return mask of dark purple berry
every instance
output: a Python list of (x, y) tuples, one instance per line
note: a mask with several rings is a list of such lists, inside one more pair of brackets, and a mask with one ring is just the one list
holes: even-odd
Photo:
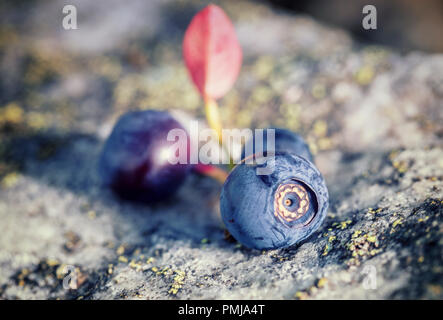
[[(169, 113), (161, 111), (148, 110), (129, 112), (120, 117), (105, 144), (99, 160), (99, 172), (104, 184), (110, 187), (123, 198), (147, 202), (153, 202), (162, 200), (173, 194), (182, 184), (191, 168), (190, 164), (171, 164), (169, 154), (176, 141), (167, 141), (168, 132), (173, 129), (184, 129)], [(187, 139), (185, 149), (189, 155), (189, 137), (186, 133)]]

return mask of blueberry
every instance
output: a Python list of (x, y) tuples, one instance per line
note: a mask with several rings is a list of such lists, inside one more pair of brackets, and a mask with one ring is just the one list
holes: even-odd
[[(249, 248), (262, 249), (273, 249), (287, 247), (296, 244), (309, 237), (320, 226), (326, 215), (328, 206), (328, 191), (322, 175), (312, 163), (304, 158), (289, 152), (276, 152), (275, 157), (259, 158), (255, 164), (242, 163), (236, 166), (229, 175), (222, 189), (220, 203), (222, 218), (228, 230), (234, 238)], [(268, 175), (258, 175), (256, 169), (267, 167), (273, 168), (272, 173)]]
[[(313, 163), (313, 157), (309, 149), (309, 147), (301, 136), (286, 129), (278, 128), (269, 128), (263, 130), (263, 153), (267, 152), (267, 131), (271, 129), (275, 130), (275, 143), (274, 147), (275, 151), (285, 151), (289, 152), (294, 153), (305, 158)], [(257, 153), (256, 148), (255, 139), (255, 135), (251, 140), (247, 141), (242, 151), (242, 159), (251, 155)], [(252, 153), (250, 152), (252, 149)]]
[[(99, 160), (99, 173), (105, 185), (109, 186), (119, 195), (124, 198), (146, 202), (152, 202), (162, 200), (173, 194), (184, 181), (191, 168), (189, 164), (171, 164), (167, 155), (175, 141), (167, 141), (168, 132), (173, 129), (185, 130), (169, 113), (160, 111), (147, 110), (128, 112), (120, 117), (105, 144)], [(189, 136), (187, 135), (187, 150), (189, 155)]]

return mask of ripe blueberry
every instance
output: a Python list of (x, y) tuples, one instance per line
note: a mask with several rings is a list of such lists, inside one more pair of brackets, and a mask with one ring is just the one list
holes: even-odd
[[(298, 243), (310, 236), (320, 226), (326, 215), (328, 206), (328, 191), (322, 175), (312, 163), (304, 158), (288, 152), (276, 152), (275, 157), (257, 159), (257, 163), (253, 164), (242, 163), (236, 166), (229, 175), (222, 189), (220, 203), (222, 218), (228, 230), (234, 238), (249, 248), (262, 249), (273, 249), (287, 247)], [(270, 166), (274, 169), (270, 175), (257, 175), (256, 168)]]
[[(184, 129), (169, 113), (160, 111), (147, 110), (129, 112), (120, 117), (105, 144), (99, 160), (99, 172), (104, 184), (110, 187), (123, 198), (147, 202), (152, 202), (164, 199), (174, 193), (184, 181), (191, 167), (187, 164), (171, 164), (169, 160), (169, 153), (175, 141), (167, 141), (168, 132), (173, 129)], [(189, 146), (189, 135), (186, 147)]]
[[(303, 157), (312, 162), (313, 162), (313, 157), (309, 149), (309, 147), (301, 136), (286, 129), (278, 128), (269, 128), (263, 130), (263, 153), (267, 152), (267, 134), (268, 130), (273, 129), (275, 133), (275, 140), (274, 151), (285, 151), (290, 152)], [(242, 151), (242, 159), (243, 159), (253, 154), (261, 153), (256, 143), (255, 135), (251, 140), (247, 141)], [(252, 153), (249, 151), (252, 150)]]

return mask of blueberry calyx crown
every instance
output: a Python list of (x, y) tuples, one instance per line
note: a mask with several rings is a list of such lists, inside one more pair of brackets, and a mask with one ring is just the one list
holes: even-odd
[(294, 179), (291, 179), (280, 184), (274, 194), (274, 215), (278, 220), (291, 227), (296, 227), (294, 228), (302, 227), (310, 223), (316, 214), (318, 206), (316, 196), (309, 186), (298, 180)]

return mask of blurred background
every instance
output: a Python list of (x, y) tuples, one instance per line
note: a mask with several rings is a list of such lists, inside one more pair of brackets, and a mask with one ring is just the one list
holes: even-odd
[[(306, 13), (321, 21), (348, 30), (357, 40), (373, 43), (388, 45), (402, 51), (421, 50), (433, 52), (443, 52), (443, 41), (439, 31), (443, 28), (443, 2), (439, 0), (429, 0), (426, 4), (411, 0), (396, 0), (387, 2), (382, 0), (368, 1), (363, 0), (351, 1), (342, 0), (326, 1), (318, 0), (310, 1), (306, 0), (300, 1), (268, 0), (274, 5), (291, 11), (295, 13)], [(361, 27), (361, 15), (357, 14), (362, 12), (362, 8), (369, 4), (377, 7), (379, 27), (377, 30), (366, 30)]]
[[(259, 255), (225, 239), (218, 211), (219, 183), (206, 178), (193, 177), (170, 202), (151, 208), (121, 201), (101, 187), (96, 172), (96, 159), (118, 116), (129, 110), (148, 109), (171, 110), (187, 118), (205, 119), (202, 101), (188, 77), (182, 60), (181, 41), (192, 16), (209, 3), (205, 1), (155, 0), (41, 1), (3, 0), (0, 9), (0, 298), (89, 298), (93, 299), (220, 298), (442, 298), (442, 235), (443, 37), (443, 1), (380, 0), (370, 1), (377, 9), (378, 30), (364, 30), (361, 26), (363, 1), (296, 1), (274, 0), (252, 1), (213, 1), (224, 9), (233, 22), (244, 53), (243, 67), (234, 88), (219, 101), (224, 125), (228, 128), (286, 127), (305, 136), (329, 185), (331, 204), (327, 221), (310, 243), (293, 250), (282, 250)], [(62, 289), (63, 266), (75, 264), (83, 278), (79, 291)], [(368, 264), (377, 265), (379, 289), (371, 291), (361, 289), (362, 274), (356, 271)], [(78, 30), (64, 30), (62, 23), (65, 4), (77, 6)]]

